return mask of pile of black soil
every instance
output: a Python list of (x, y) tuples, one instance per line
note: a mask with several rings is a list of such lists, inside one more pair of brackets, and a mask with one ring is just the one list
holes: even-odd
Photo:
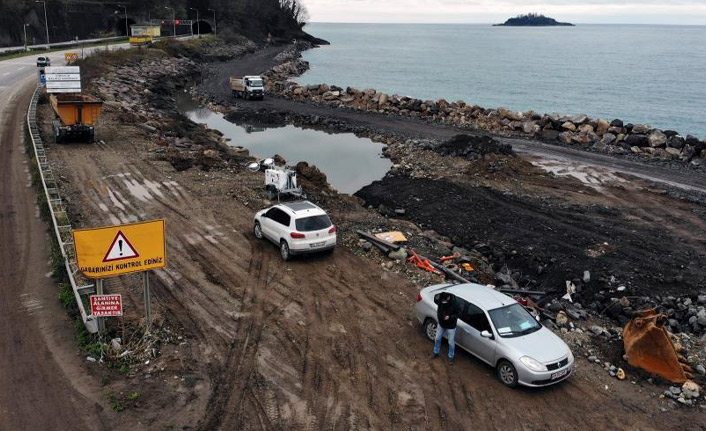
[(478, 159), (487, 154), (493, 154), (509, 156), (515, 155), (511, 145), (501, 143), (490, 137), (486, 136), (473, 136), (465, 134), (459, 134), (431, 149), (442, 155), (457, 157), (464, 157), (471, 161)]
[[(666, 230), (648, 229), (623, 218), (618, 210), (602, 207), (566, 205), (547, 199), (507, 194), (491, 188), (457, 184), (444, 180), (419, 179), (390, 175), (366, 187), (355, 194), (374, 207), (400, 208), (405, 210), (405, 217), (427, 229), (432, 229), (449, 238), (458, 246), (479, 251), (488, 257), (497, 271), (506, 266), (518, 276), (517, 281), (523, 286), (564, 293), (567, 279), (576, 283), (579, 291), (577, 298), (587, 305), (594, 301), (594, 296), (619, 284), (627, 286), (625, 294), (656, 295), (692, 293), (699, 290), (706, 276), (706, 270), (690, 246), (682, 243)], [(585, 284), (582, 280), (583, 271), (591, 271), (591, 280)]]
[(287, 123), (285, 114), (280, 112), (263, 109), (252, 110), (250, 109), (241, 109), (228, 113), (224, 118), (228, 121), (238, 125), (246, 124), (257, 127), (276, 128), (285, 127)]

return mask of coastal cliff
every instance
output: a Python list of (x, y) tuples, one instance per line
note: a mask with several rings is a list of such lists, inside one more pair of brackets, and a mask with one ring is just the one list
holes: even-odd
[(574, 26), (574, 24), (563, 22), (559, 22), (552, 18), (539, 14), (529, 13), (531, 14), (520, 15), (516, 17), (508, 19), (505, 23), (500, 24), (496, 24), (493, 26), (528, 26), (532, 27), (547, 26)]

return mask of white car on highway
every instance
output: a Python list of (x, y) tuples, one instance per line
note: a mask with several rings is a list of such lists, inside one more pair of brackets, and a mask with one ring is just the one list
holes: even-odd
[(255, 215), (253, 233), (259, 239), (267, 239), (279, 246), (281, 255), (284, 260), (289, 260), (292, 255), (332, 251), (336, 245), (337, 237), (337, 228), (333, 224), (324, 210), (309, 201), (296, 201), (294, 202), (282, 203), (260, 211)]
[(444, 284), (432, 286), (422, 289), (417, 298), (416, 313), (419, 321), (423, 326), (425, 334), (430, 340), (435, 341), (437, 324), (437, 299), (440, 293), (449, 292), (455, 296), (455, 305), (459, 316), (455, 336), (455, 344), (495, 368), (498, 379), (507, 386), (514, 387), (519, 384), (532, 387), (548, 386), (564, 380), (572, 374), (574, 366), (574, 357), (570, 349), (562, 339), (539, 323), (525, 308), (512, 298), (487, 286), (470, 284)]

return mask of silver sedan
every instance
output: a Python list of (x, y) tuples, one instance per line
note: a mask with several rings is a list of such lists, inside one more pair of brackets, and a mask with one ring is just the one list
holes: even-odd
[(519, 384), (534, 387), (551, 385), (564, 380), (571, 375), (574, 367), (574, 356), (564, 341), (551, 331), (543, 326), (521, 305), (513, 299), (487, 286), (475, 284), (441, 284), (422, 289), (417, 299), (416, 312), (419, 321), (423, 326), (425, 335), (434, 342), (437, 325), (436, 300), (441, 292), (448, 292), (454, 295), (459, 318), (455, 338), (456, 344), (473, 355), (495, 368), (498, 379), (507, 386), (514, 387)]

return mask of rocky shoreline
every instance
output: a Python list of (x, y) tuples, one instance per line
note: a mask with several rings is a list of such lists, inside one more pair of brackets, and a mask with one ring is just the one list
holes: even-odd
[(471, 131), (480, 131), (510, 137), (540, 140), (549, 143), (574, 147), (584, 150), (622, 156), (632, 156), (644, 161), (657, 161), (665, 163), (673, 163), (694, 168), (706, 167), (706, 141), (691, 135), (684, 136), (675, 131), (655, 129), (649, 125), (627, 123), (619, 119), (608, 120), (591, 118), (586, 115), (539, 114), (533, 111), (517, 112), (506, 108), (490, 109), (460, 101), (450, 102), (443, 99), (425, 100), (379, 92), (374, 89), (361, 90), (349, 87), (345, 88), (326, 84), (304, 86), (290, 80), (294, 76), (299, 76), (308, 69), (309, 64), (302, 60), (298, 51), (292, 50), (282, 55), (283, 63), (265, 74), (269, 91), (292, 100), (328, 105), (334, 107), (394, 116), (418, 118), (433, 123), (461, 128)]

